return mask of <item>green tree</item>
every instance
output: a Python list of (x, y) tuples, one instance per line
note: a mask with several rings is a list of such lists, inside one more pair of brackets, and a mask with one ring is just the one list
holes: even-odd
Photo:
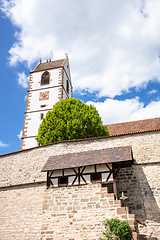
[(93, 137), (104, 136), (109, 136), (109, 132), (102, 124), (101, 118), (98, 113), (98, 112), (94, 106), (85, 104), (78, 99), (71, 98), (69, 99), (65, 99), (58, 102), (54, 105), (52, 111), (48, 111), (39, 128), (38, 133), (36, 140), (42, 145), (58, 141), (66, 140), (81, 139)]
[(103, 232), (103, 238), (100, 238), (100, 240), (131, 240), (132, 238), (132, 231), (130, 226), (127, 221), (120, 221), (119, 219), (115, 218), (116, 219), (110, 218), (112, 219), (106, 219), (106, 221), (104, 221), (105, 228), (106, 228), (105, 232)]

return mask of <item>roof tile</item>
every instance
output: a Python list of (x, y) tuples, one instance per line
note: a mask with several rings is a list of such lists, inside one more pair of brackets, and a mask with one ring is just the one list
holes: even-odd
[(132, 134), (137, 133), (147, 132), (156, 131), (160, 130), (160, 118), (154, 118), (152, 119), (148, 119), (136, 121), (126, 122), (122, 123), (112, 124), (107, 125), (107, 127), (110, 133), (110, 136), (116, 136)]
[(121, 162), (126, 161), (133, 161), (132, 154), (131, 146), (122, 146), (124, 147), (119, 147), (109, 148), (105, 149), (88, 151), (76, 153), (64, 154), (66, 155), (51, 156), (46, 163), (42, 169), (42, 171), (53, 170), (58, 170), (62, 169), (80, 167), (98, 164), (109, 163)]
[(32, 72), (37, 72), (46, 70), (53, 69), (61, 67), (63, 67), (66, 59), (61, 59), (59, 60), (51, 61), (40, 63), (38, 64)]

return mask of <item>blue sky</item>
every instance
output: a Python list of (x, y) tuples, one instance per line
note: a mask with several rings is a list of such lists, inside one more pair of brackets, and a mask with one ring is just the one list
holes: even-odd
[(0, 20), (1, 40), (0, 49), (0, 79), (1, 83), (0, 106), (0, 154), (9, 153), (20, 149), (20, 142), (19, 135), (23, 128), (23, 124), (26, 101), (29, 74), (39, 61), (39, 57), (44, 61), (47, 59), (57, 59), (64, 58), (67, 51), (69, 57), (73, 87), (73, 97), (78, 98), (83, 101), (95, 105), (101, 116), (104, 124), (137, 120), (149, 118), (160, 117), (160, 1), (154, 0), (121, 0), (123, 1), (115, 0), (111, 1), (101, 0), (45, 0), (0, 0)]

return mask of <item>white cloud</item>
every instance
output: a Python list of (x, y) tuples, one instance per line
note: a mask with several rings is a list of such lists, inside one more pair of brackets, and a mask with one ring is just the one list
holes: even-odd
[(136, 120), (152, 118), (156, 117), (160, 117), (160, 101), (154, 101), (150, 103), (146, 106), (144, 108), (144, 103), (140, 102), (139, 98), (132, 98), (134, 99), (129, 99), (121, 101), (110, 99), (105, 100), (107, 101), (102, 102), (98, 102), (96, 103), (91, 101), (87, 102), (87, 104), (91, 104), (95, 106), (99, 113), (99, 114), (102, 118), (103, 123), (106, 124), (116, 123), (121, 122), (132, 121)]
[(1, 141), (0, 142), (0, 147), (7, 147), (11, 144), (6, 144)]
[(158, 91), (154, 89), (148, 92), (149, 96), (150, 95), (154, 94), (158, 92)]
[(29, 77), (26, 76), (24, 72), (20, 73), (18, 73), (18, 81), (19, 85), (23, 87), (23, 88), (27, 88), (28, 86), (29, 81)]
[(156, 117), (160, 117), (160, 101), (153, 101), (146, 106), (146, 107), (139, 109), (132, 114), (132, 119), (134, 120), (147, 119)]
[(67, 52), (69, 56), (71, 64), (71, 68), (74, 90), (80, 91), (87, 88), (91, 91), (98, 91), (100, 96), (108, 96), (112, 98), (116, 95), (119, 95), (133, 87), (139, 88), (145, 86), (151, 80), (157, 79), (160, 82), (160, 61), (159, 57), (160, 53), (160, 19), (159, 15), (160, 1), (154, 0), (141, 1), (139, 0), (115, 0), (111, 1), (101, 0), (81, 0), (77, 1), (73, 0), (45, 0), (47, 1), (39, 0), (3, 0), (3, 10), (13, 23), (21, 29), (16, 34), (17, 40), (10, 49), (10, 63), (14, 65), (18, 62), (22, 62), (26, 61), (29, 65), (36, 61), (40, 56), (42, 59), (51, 58), (59, 58), (64, 57), (64, 53)]
[(22, 129), (18, 135), (17, 135), (20, 140), (21, 140), (22, 136), (22, 134), (23, 130)]
[(27, 94), (24, 98), (24, 101), (28, 100), (27, 99)]

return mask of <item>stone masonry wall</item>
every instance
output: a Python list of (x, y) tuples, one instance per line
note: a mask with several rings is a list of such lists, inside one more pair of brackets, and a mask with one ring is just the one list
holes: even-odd
[(41, 170), (44, 165), (49, 157), (55, 155), (59, 155), (76, 152), (108, 148), (112, 147), (132, 145), (133, 157), (138, 164), (144, 163), (148, 163), (160, 161), (160, 153), (159, 149), (160, 143), (160, 131), (156, 132), (139, 134), (124, 136), (116, 137), (112, 137), (100, 139), (73, 142), (69, 142), (50, 145), (23, 151), (7, 155), (0, 156), (0, 187), (4, 186), (8, 186), (27, 183), (32, 183), (46, 180), (46, 174), (41, 172)]
[[(71, 240), (78, 240), (85, 239), (92, 240), (99, 239), (105, 229), (102, 223), (107, 217), (117, 217), (122, 220), (126, 220), (126, 213), (119, 200), (114, 200), (114, 194), (108, 194), (107, 187), (101, 187), (101, 184), (90, 184), (81, 186), (54, 188), (46, 189), (45, 184), (36, 184), (23, 187), (8, 188), (1, 190), (0, 201), (0, 221), (1, 223), (0, 240), (24, 240), (22, 239), (30, 240), (64, 240), (62, 239)], [(132, 227), (135, 231), (134, 222), (134, 215), (128, 214), (129, 223)]]
[[(121, 204), (119, 200), (114, 200), (114, 194), (108, 194), (107, 187), (101, 187), (101, 184), (88, 184), (88, 185), (69, 187), (56, 188), (52, 188), (45, 190), (43, 205), (41, 236), (41, 240), (53, 239), (60, 240), (64, 239), (73, 240), (98, 240), (104, 231), (104, 227), (102, 223), (106, 218), (117, 217), (122, 220), (126, 220), (125, 208), (121, 208)], [(134, 228), (134, 215), (128, 215), (129, 222)]]
[(4, 189), (0, 191), (0, 240), (22, 240), (24, 239), (29, 240), (33, 239), (38, 240), (40, 239), (41, 229), (42, 213), (43, 197), (45, 186), (45, 184), (38, 184), (34, 185), (29, 185), (24, 187), (20, 186), (21, 187), (10, 188)]
[(133, 165), (132, 167), (122, 168), (119, 173), (117, 177), (117, 186), (118, 198), (121, 198), (122, 192), (129, 198), (125, 201), (122, 201), (122, 206), (127, 206), (129, 209), (129, 213), (134, 213), (136, 218), (141, 221), (137, 221), (139, 231), (140, 235), (140, 239), (146, 239), (147, 236), (149, 240), (150, 239), (154, 239), (154, 237), (158, 237), (160, 240), (160, 176), (160, 164), (154, 164), (144, 166), (142, 165)]
[[(159, 210), (160, 206), (160, 168), (159, 164), (160, 160), (160, 152), (159, 148), (160, 142), (160, 132), (156, 132), (136, 134), (118, 137), (112, 137), (100, 139), (54, 144), (37, 148), (26, 150), (19, 152), (0, 156), (0, 235), (0, 239), (40, 239), (40, 235), (45, 240), (43, 233), (45, 229), (41, 229), (41, 225), (44, 226), (46, 216), (49, 222), (49, 215), (50, 213), (48, 209), (41, 209), (45, 207), (45, 198), (48, 193), (62, 191), (61, 188), (45, 190), (46, 173), (41, 172), (42, 167), (50, 156), (76, 152), (107, 148), (111, 147), (131, 145), (133, 152), (133, 157), (136, 164), (129, 168), (123, 169), (118, 173), (117, 184), (119, 197), (124, 190), (129, 198), (127, 203), (131, 213), (135, 213), (137, 218), (142, 222), (138, 222), (141, 239), (154, 239), (154, 237), (160, 240), (160, 214)], [(68, 193), (75, 190), (67, 188)], [(87, 234), (84, 237), (78, 239), (87, 239)], [(99, 218), (99, 223), (103, 218)], [(73, 227), (71, 223), (69, 227)], [(23, 237), (21, 237), (22, 231), (23, 233)], [(99, 210), (101, 213), (101, 208)]]

